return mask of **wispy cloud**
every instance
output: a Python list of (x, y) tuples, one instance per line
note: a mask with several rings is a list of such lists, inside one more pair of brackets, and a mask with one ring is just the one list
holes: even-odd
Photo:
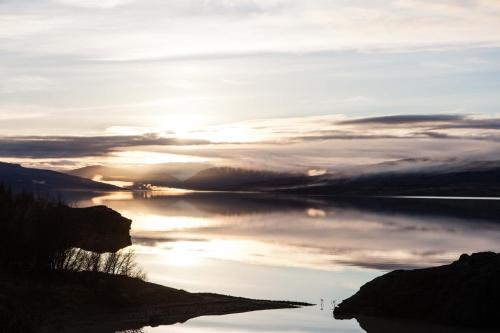
[(4, 137), (0, 138), (0, 156), (5, 157), (40, 158), (64, 158), (87, 157), (106, 156), (118, 151), (121, 148), (128, 148), (132, 151), (134, 147), (159, 146), (188, 145), (195, 145), (206, 144), (206, 141), (196, 140), (187, 140), (172, 138), (159, 137), (155, 135), (142, 135), (140, 136), (105, 136), (83, 137), (38, 137), (34, 136), (22, 137)]
[(114, 8), (118, 6), (125, 5), (133, 2), (136, 0), (54, 0), (54, 2), (64, 5), (79, 7), (90, 8), (105, 8), (109, 9)]
[[(240, 0), (236, 1), (216, 0), (186, 0), (180, 1), (86, 0), (24, 1), (20, 4), (16, 1), (9, 0), (2, 3), (3, 12), (1, 35), (7, 38), (1, 45), (6, 50), (28, 52), (34, 54), (69, 54), (96, 59), (135, 59), (182, 55), (233, 53), (278, 52), (304, 52), (346, 49), (382, 49), (393, 50), (423, 47), (434, 48), (445, 45), (471, 44), (482, 43), (497, 46), (500, 42), (497, 32), (500, 28), (499, 12), (491, 1), (454, 2), (414, 1), (377, 2), (365, 1), (354, 3), (331, 1)], [(33, 36), (31, 42), (22, 42), (14, 37)], [(39, 33), (53, 28), (51, 35)], [(54, 24), (63, 17), (63, 24)], [(74, 11), (75, 6), (86, 10)]]
[[(442, 160), (446, 159), (490, 159), (500, 152), (499, 118), (477, 118), (472, 116), (439, 114), (435, 115), (403, 115), (352, 119), (336, 116), (304, 117), (256, 120), (231, 124), (207, 126), (202, 130), (186, 131), (183, 136), (172, 136), (167, 133), (141, 134), (141, 128), (132, 128), (134, 135), (74, 137), (68, 136), (0, 137), (0, 158), (38, 160), (45, 162), (49, 159), (89, 159), (90, 163), (100, 159), (112, 164), (133, 163), (166, 163), (170, 161), (196, 162), (210, 160), (217, 164), (238, 166), (248, 168), (302, 171), (347, 169), (351, 166), (376, 163), (394, 160), (414, 158)], [(126, 132), (127, 127), (119, 130)]]
[(426, 115), (420, 115), (397, 115), (377, 117), (362, 118), (358, 119), (350, 120), (339, 122), (339, 124), (344, 125), (367, 124), (399, 125), (417, 124), (428, 123), (446, 123), (460, 121), (466, 118), (464, 115), (448, 115), (444, 114)]
[(390, 1), (258, 0), (101, 0), (2, 0), (0, 6), (0, 157), (16, 159), (73, 158), (103, 157), (140, 147), (152, 152), (216, 157), (228, 163), (258, 167), (324, 168), (351, 163), (363, 163), (419, 155), (468, 155), (494, 151), (498, 143), (500, 120), (494, 115), (500, 106), (499, 91), (500, 10), (496, 0), (455, 1), (407, 0)]
[(25, 75), (14, 76), (5, 78), (0, 84), (0, 94), (10, 94), (22, 92), (49, 90), (53, 88), (53, 82), (49, 79), (41, 76)]

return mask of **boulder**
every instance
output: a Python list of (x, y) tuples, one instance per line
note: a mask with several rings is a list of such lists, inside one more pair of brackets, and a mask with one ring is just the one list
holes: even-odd
[(63, 222), (59, 224), (62, 234), (65, 235), (68, 243), (71, 247), (76, 247), (95, 252), (114, 252), (131, 245), (130, 230), (132, 221), (112, 209), (105, 206), (96, 206), (84, 208), (72, 208), (65, 206), (58, 208), (56, 212), (52, 212)]
[(500, 329), (500, 255), (492, 252), (485, 252), (469, 255), (465, 254), (461, 256), (459, 260), (444, 266), (413, 270), (397, 270), (377, 278), (361, 287), (355, 295), (343, 301), (333, 312), (336, 319), (350, 319), (364, 316), (406, 319), (450, 325)]

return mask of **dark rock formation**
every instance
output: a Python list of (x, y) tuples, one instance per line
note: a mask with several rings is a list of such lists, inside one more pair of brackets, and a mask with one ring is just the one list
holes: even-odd
[(394, 271), (377, 278), (366, 284), (352, 297), (343, 301), (335, 310), (334, 314), (337, 319), (349, 319), (364, 316), (407, 319), (452, 325), (489, 328), (500, 328), (500, 254), (488, 252), (469, 255), (463, 254), (459, 260), (449, 265), (424, 269), (406, 271), (400, 270)]
[(97, 206), (85, 208), (72, 208), (65, 206), (57, 207), (52, 213), (62, 219), (61, 227), (63, 235), (67, 235), (67, 242), (70, 247), (76, 247), (95, 252), (114, 252), (131, 245), (131, 240), (129, 232), (131, 225), (131, 220), (124, 217), (117, 212), (105, 206)]
[(131, 244), (129, 232), (131, 221), (113, 210), (103, 206), (84, 208), (72, 208), (58, 201), (37, 198), (30, 194), (13, 194), (10, 190), (0, 186), (0, 271), (35, 271), (52, 269), (63, 263), (61, 261), (67, 251), (73, 248), (78, 248), (95, 252), (114, 252)]

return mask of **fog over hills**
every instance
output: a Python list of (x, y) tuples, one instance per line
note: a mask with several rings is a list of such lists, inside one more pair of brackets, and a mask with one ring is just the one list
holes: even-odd
[(117, 180), (135, 182), (134, 188), (147, 184), (196, 190), (243, 191), (273, 191), (290, 192), (314, 195), (411, 195), (478, 196), (497, 196), (500, 192), (500, 161), (469, 161), (418, 159), (406, 159), (356, 167), (351, 169), (311, 176), (304, 173), (293, 173), (225, 167), (214, 167), (201, 170), (185, 180), (180, 180), (167, 173), (157, 170), (153, 173), (137, 170), (125, 172), (121, 169), (98, 166), (89, 167), (72, 171), (72, 174), (94, 179), (97, 175), (101, 175), (105, 181)]
[(251, 189), (254, 184), (259, 184), (259, 187), (266, 182), (272, 182), (272, 184), (280, 180), (290, 179), (298, 177), (303, 178), (303, 174), (281, 173), (273, 171), (244, 169), (227, 167), (213, 167), (204, 169), (183, 180), (173, 176), (168, 172), (176, 172), (167, 168), (164, 172), (160, 166), (153, 168), (149, 166), (131, 169), (127, 168), (119, 168), (95, 165), (82, 168), (70, 171), (69, 174), (96, 180), (97, 179), (104, 181), (115, 182), (130, 182), (135, 184), (129, 188), (141, 188), (145, 185), (149, 185), (199, 190), (242, 190)]
[(124, 168), (97, 165), (93, 166), (89, 166), (67, 172), (72, 175), (105, 182), (121, 182), (137, 184), (153, 184), (157, 186), (174, 187), (178, 187), (180, 183), (179, 179), (171, 175), (166, 171), (148, 168), (142, 168), (138, 167), (134, 168)]
[(228, 191), (249, 191), (297, 193), (311, 195), (331, 195), (354, 196), (360, 195), (417, 196), (500, 196), (500, 162), (492, 160), (474, 161), (443, 160), (437, 161), (422, 159), (405, 159), (360, 167), (318, 175), (225, 167), (212, 167), (203, 169), (183, 180), (169, 174), (172, 169), (164, 171), (161, 166), (138, 168), (125, 168), (94, 165), (70, 171), (66, 174), (49, 170), (26, 168), (16, 164), (0, 163), (0, 183), (22, 190), (58, 190), (71, 189), (113, 191), (121, 188), (106, 183), (122, 183), (121, 189), (144, 189), (153, 186), (179, 188), (193, 190)]
[(299, 176), (298, 174), (282, 173), (272, 171), (258, 170), (224, 167), (216, 167), (208, 169), (199, 172), (182, 183), (182, 186), (189, 189), (203, 189), (218, 190), (239, 189), (237, 190), (251, 189), (254, 184), (259, 184), (271, 181), (275, 182), (280, 180), (293, 178)]
[(346, 196), (355, 195), (407, 196), (456, 196), (465, 197), (469, 196), (480, 197), (496, 197), (500, 195), (500, 161), (474, 161), (466, 162), (451, 161), (453, 162), (434, 164), (424, 168), (380, 169), (376, 172), (365, 172), (350, 176), (338, 177), (317, 185), (289, 188), (290, 191), (316, 195), (342, 195)]

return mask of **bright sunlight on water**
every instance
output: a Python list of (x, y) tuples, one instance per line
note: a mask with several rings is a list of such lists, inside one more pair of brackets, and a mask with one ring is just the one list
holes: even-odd
[(453, 201), (429, 201), (414, 199), (331, 200), (228, 193), (187, 193), (179, 195), (162, 195), (162, 193), (128, 192), (88, 196), (77, 200), (78, 205), (104, 204), (133, 219), (132, 234), (137, 260), (147, 273), (149, 281), (194, 292), (210, 292), (255, 298), (310, 302), (317, 305), (301, 309), (264, 311), (216, 317), (200, 317), (182, 324), (152, 328), (143, 328), (145, 332), (365, 332), (356, 321), (337, 321), (332, 316), (333, 305), (352, 295), (365, 283), (389, 270), (423, 267), (448, 263), (456, 259), (461, 253), (488, 250), (500, 250), (500, 225), (495, 223), (495, 216), (483, 211), (474, 219), (464, 204), (454, 205)]

